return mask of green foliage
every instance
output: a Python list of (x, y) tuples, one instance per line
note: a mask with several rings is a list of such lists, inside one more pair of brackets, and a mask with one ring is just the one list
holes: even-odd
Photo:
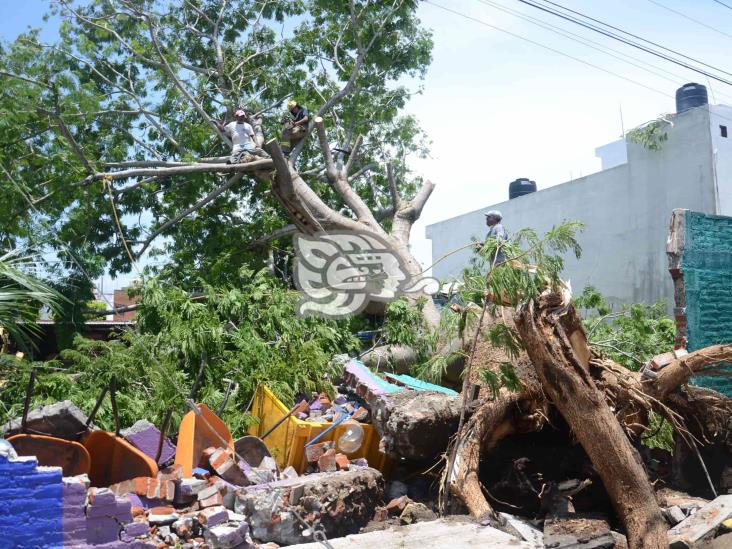
[(587, 287), (575, 302), (576, 306), (586, 309), (584, 321), (590, 344), (618, 363), (631, 370), (637, 371), (641, 365), (654, 356), (672, 349), (675, 341), (675, 322), (667, 315), (665, 303), (661, 301), (651, 305), (645, 304), (624, 305), (619, 311), (613, 312), (603, 297), (592, 287)]
[(32, 257), (23, 257), (14, 252), (0, 256), (0, 329), (4, 330), (21, 349), (27, 352), (32, 348), (31, 336), (38, 333), (37, 322), (40, 308), (45, 307), (52, 311), (57, 309), (64, 300), (61, 295), (48, 284), (40, 279), (32, 273), (39, 269), (39, 263)]
[[(498, 312), (496, 299), (486, 300), (486, 296), (500, 296), (514, 307), (535, 298), (549, 285), (555, 286), (560, 283), (559, 276), (564, 265), (562, 254), (571, 253), (579, 259), (581, 249), (576, 239), (577, 233), (585, 227), (578, 221), (567, 221), (545, 233), (541, 239), (531, 228), (519, 231), (509, 240), (488, 239), (471, 259), (470, 266), (463, 271), (463, 282), (457, 294), (458, 301), (463, 305), (461, 313), (454, 313), (448, 307), (443, 310), (440, 327), (429, 339), (432, 348), (437, 348), (437, 341), (449, 341), (456, 336), (464, 341), (472, 337), (484, 306), (494, 313)], [(512, 328), (503, 323), (498, 323), (485, 331), (484, 336), (493, 346), (504, 349), (510, 357), (516, 356), (522, 348), (521, 339)], [(449, 356), (439, 355), (418, 364), (413, 369), (415, 376), (432, 381), (439, 380), (451, 359), (463, 351), (456, 351)], [(496, 393), (503, 386), (515, 391), (521, 386), (511, 364), (505, 363), (498, 374), (486, 370), (479, 373), (482, 378)], [(493, 259), (502, 253), (506, 261), (497, 264)]]
[(500, 390), (503, 387), (512, 392), (517, 392), (522, 389), (522, 384), (518, 377), (512, 364), (507, 362), (500, 364), (498, 373), (492, 371), (484, 368), (479, 371), (479, 376), (482, 381), (487, 384), (491, 391), (493, 398), (497, 397)]
[(662, 144), (669, 138), (666, 129), (668, 122), (662, 118), (659, 119), (652, 121), (630, 131), (626, 135), (628, 141), (639, 144), (648, 150), (657, 151), (661, 150)]
[[(624, 305), (619, 312), (614, 312), (596, 288), (589, 286), (584, 288), (582, 294), (574, 300), (575, 306), (585, 310), (583, 321), (590, 345), (614, 361), (633, 371), (637, 371), (640, 367), (654, 356), (672, 350), (675, 340), (675, 322), (667, 315), (664, 301), (660, 301), (652, 305), (644, 304)], [(641, 442), (648, 447), (673, 451), (673, 425), (662, 416), (650, 411), (648, 429), (641, 438)]]
[[(201, 285), (205, 298), (192, 296), (179, 288), (162, 285), (153, 279), (141, 288), (142, 305), (138, 313), (138, 331), (125, 331), (118, 340), (107, 342), (75, 338), (73, 349), (63, 350), (60, 361), (42, 363), (33, 405), (69, 398), (89, 413), (99, 392), (114, 373), (118, 380), (118, 402), (123, 426), (128, 426), (141, 417), (160, 424), (167, 408), (173, 408), (176, 423), (187, 410), (184, 403), (197, 373), (202, 356), (206, 356), (206, 367), (197, 400), (216, 410), (222, 402), (229, 379), (238, 383), (222, 417), (235, 435), (242, 435), (252, 418), (244, 413), (257, 385), (266, 383), (284, 403), (291, 403), (298, 392), (330, 390), (329, 379), (335, 372), (329, 361), (333, 354), (356, 351), (358, 343), (348, 331), (334, 322), (295, 316), (296, 294), (284, 288), (265, 272), (241, 270), (237, 286), (216, 287)], [(0, 365), (0, 380), (4, 381), (2, 398), (4, 418), (17, 415), (21, 406), (31, 364), (6, 361)], [(98, 421), (105, 428), (112, 428), (111, 409), (107, 401), (100, 411)]]
[(641, 436), (641, 440), (644, 445), (650, 448), (659, 448), (673, 453), (674, 449), (674, 439), (673, 441), (674, 430), (672, 424), (662, 416), (654, 412), (650, 412), (647, 432)]
[[(106, 268), (114, 275), (132, 270), (112, 216), (112, 206), (100, 182), (83, 184), (89, 170), (77, 151), (81, 149), (92, 170), (101, 171), (108, 162), (155, 160), (181, 161), (228, 154), (228, 149), (200, 111), (217, 120), (230, 119), (234, 108), (242, 106), (252, 112), (263, 111), (263, 128), (268, 139), (279, 135), (285, 100), (292, 96), (315, 113), (351, 80), (350, 92), (338, 95), (324, 114), (330, 144), (347, 149), (360, 134), (364, 141), (353, 171), (375, 163), (380, 167), (354, 182), (355, 189), (374, 210), (391, 204), (383, 158), (392, 159), (403, 198), (412, 196), (420, 179), (409, 174), (406, 157), (426, 154), (426, 139), (415, 118), (402, 112), (413, 91), (402, 84), (422, 78), (431, 60), (432, 38), (416, 16), (417, 1), (355, 0), (351, 3), (316, 0), (189, 0), (116, 2), (91, 0), (53, 3), (51, 9), (62, 21), (58, 39), (43, 44), (38, 31), (28, 31), (11, 43), (0, 43), (0, 145), (3, 150), (3, 166), (14, 178), (0, 177), (0, 187), (6, 200), (0, 203), (0, 241), (11, 244), (26, 239), (64, 256), (58, 241), (64, 242), (94, 278)], [(245, 245), (291, 222), (274, 196), (268, 193), (268, 183), (247, 175), (243, 181), (168, 229), (152, 247), (151, 255), (165, 257), (163, 277), (187, 288), (199, 278), (213, 284), (230, 284), (241, 265), (263, 266), (267, 253)], [(116, 180), (111, 183), (125, 239), (136, 253), (147, 235), (221, 185), (225, 177), (210, 173), (161, 178)], [(298, 170), (316, 174), (323, 162), (318, 148), (309, 142), (298, 159)], [(309, 182), (325, 203), (337, 210), (346, 209), (340, 197), (329, 185), (314, 177)], [(36, 213), (25, 200), (43, 198)], [(150, 25), (155, 28), (160, 48), (152, 41)], [(362, 65), (351, 79), (357, 57)], [(178, 87), (180, 82), (194, 102)]]

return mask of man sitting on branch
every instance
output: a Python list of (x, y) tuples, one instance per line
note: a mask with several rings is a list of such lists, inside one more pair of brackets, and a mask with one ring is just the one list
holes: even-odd
[(230, 156), (226, 163), (230, 164), (237, 164), (246, 161), (246, 155), (269, 158), (268, 154), (260, 148), (256, 146), (254, 129), (247, 121), (245, 110), (239, 109), (235, 112), (235, 120), (225, 125), (216, 122), (219, 131), (231, 139), (232, 143), (232, 148)]

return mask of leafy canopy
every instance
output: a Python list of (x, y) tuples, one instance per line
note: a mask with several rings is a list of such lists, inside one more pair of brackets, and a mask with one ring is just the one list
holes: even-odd
[[(142, 301), (137, 329), (125, 331), (117, 341), (95, 341), (76, 336), (73, 349), (64, 350), (58, 360), (35, 364), (4, 357), (0, 363), (2, 415), (9, 419), (20, 412), (30, 367), (39, 366), (33, 406), (70, 399), (88, 413), (102, 388), (116, 375), (118, 382), (118, 400), (122, 425), (126, 426), (143, 417), (160, 425), (167, 408), (173, 408), (174, 426), (186, 411), (184, 400), (188, 395), (203, 358), (206, 364), (197, 400), (216, 410), (221, 405), (230, 380), (237, 384), (221, 417), (234, 433), (241, 435), (252, 418), (244, 413), (258, 384), (267, 384), (284, 403), (292, 403), (296, 394), (332, 390), (331, 377), (337, 372), (330, 362), (332, 355), (357, 351), (358, 343), (345, 325), (313, 318), (302, 318), (295, 315), (296, 294), (284, 288), (265, 273), (242, 269), (235, 285), (216, 288), (204, 285), (205, 298), (191, 296), (183, 290), (151, 280), (140, 289)], [(99, 413), (98, 424), (112, 429), (111, 407), (107, 399)]]
[[(405, 78), (421, 78), (431, 59), (431, 38), (415, 16), (417, 0), (356, 0), (337, 2), (322, 0), (154, 0), (84, 1), (61, 0), (52, 8), (62, 19), (58, 41), (44, 44), (35, 30), (24, 34), (11, 44), (0, 43), (0, 146), (4, 150), (2, 164), (13, 179), (0, 175), (0, 186), (6, 199), (0, 205), (0, 240), (8, 246), (22, 240), (32, 246), (55, 249), (63, 257), (58, 241), (65, 242), (91, 275), (98, 276), (107, 266), (113, 275), (132, 269), (122, 239), (135, 253), (152, 232), (225, 182), (225, 178), (211, 173), (160, 178), (152, 176), (112, 181), (112, 200), (101, 182), (83, 183), (89, 172), (110, 170), (109, 163), (136, 161), (183, 161), (228, 154), (228, 146), (213, 128), (211, 120), (229, 120), (237, 105), (263, 114), (266, 138), (278, 137), (286, 99), (294, 98), (314, 112), (324, 110), (329, 141), (347, 152), (359, 134), (365, 139), (355, 170), (372, 166), (353, 185), (374, 210), (387, 205), (390, 193), (382, 162), (392, 158), (398, 174), (407, 175), (406, 156), (425, 153), (424, 137), (415, 119), (400, 112), (413, 91), (402, 84)], [(243, 264), (261, 265), (265, 255), (246, 244), (289, 223), (265, 182), (248, 177), (167, 229), (155, 243), (153, 254), (162, 254), (166, 279), (189, 285), (195, 280), (229, 283)], [(298, 168), (309, 177), (314, 190), (336, 211), (344, 207), (336, 193), (321, 178), (321, 155), (310, 143), (298, 159)], [(399, 183), (404, 198), (414, 192), (416, 182), (400, 176)], [(119, 231), (112, 217), (115, 207), (123, 224)], [(35, 222), (39, 216), (48, 222), (44, 227)]]

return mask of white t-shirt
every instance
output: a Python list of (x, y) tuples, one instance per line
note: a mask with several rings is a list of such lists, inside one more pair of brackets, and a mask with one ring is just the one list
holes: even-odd
[(253, 148), (256, 146), (251, 137), (254, 133), (251, 125), (245, 122), (241, 123), (234, 121), (232, 121), (225, 126), (225, 133), (231, 138), (233, 147), (231, 151), (236, 152), (243, 149)]

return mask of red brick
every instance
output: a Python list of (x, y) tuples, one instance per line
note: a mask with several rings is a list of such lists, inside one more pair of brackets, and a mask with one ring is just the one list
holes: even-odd
[(348, 470), (350, 463), (346, 455), (342, 454), (343, 453), (339, 453), (335, 455), (335, 459), (336, 465), (337, 465), (339, 470)]
[(218, 492), (213, 495), (203, 500), (200, 500), (199, 503), (200, 508), (204, 508), (223, 505), (223, 498), (221, 493)]
[(309, 463), (315, 463), (328, 449), (332, 449), (334, 447), (334, 443), (331, 441), (327, 441), (325, 442), (319, 443), (308, 446), (305, 447), (305, 451), (306, 459)]

